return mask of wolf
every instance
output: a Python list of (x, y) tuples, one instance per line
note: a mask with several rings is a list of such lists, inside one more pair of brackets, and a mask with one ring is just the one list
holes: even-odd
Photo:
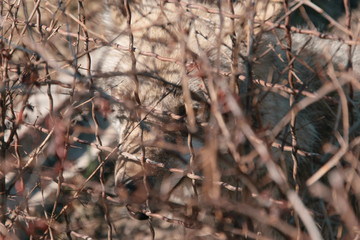
[[(314, 158), (324, 161), (322, 146), (328, 142), (335, 142), (333, 129), (337, 129), (348, 142), (351, 135), (356, 135), (356, 129), (349, 129), (348, 124), (356, 122), (359, 111), (356, 100), (358, 84), (360, 57), (358, 48), (351, 42), (323, 39), (313, 36), (272, 29), (264, 22), (274, 18), (283, 6), (276, 2), (260, 1), (254, 5), (246, 2), (230, 1), (159, 1), (136, 0), (132, 1), (107, 0), (103, 17), (107, 31), (107, 37), (112, 46), (105, 46), (91, 53), (90, 72), (102, 94), (111, 99), (112, 113), (110, 118), (118, 134), (119, 155), (114, 171), (117, 195), (126, 205), (130, 215), (138, 219), (148, 219), (151, 213), (182, 207), (185, 225), (191, 227), (202, 221), (200, 216), (202, 211), (214, 211), (217, 219), (227, 219), (228, 211), (219, 212), (220, 207), (214, 201), (233, 204), (241, 199), (254, 200), (254, 195), (269, 191), (274, 199), (280, 198), (292, 187), (303, 193), (306, 181), (316, 169)], [(247, 224), (229, 217), (235, 226)], [(342, 115), (335, 113), (341, 104)], [(233, 191), (222, 190), (222, 185)], [(241, 188), (249, 190), (238, 193)], [(251, 192), (250, 197), (244, 192)]]

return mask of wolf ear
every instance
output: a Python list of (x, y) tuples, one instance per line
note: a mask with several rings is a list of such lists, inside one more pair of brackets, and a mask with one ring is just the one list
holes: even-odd
[(110, 10), (113, 14), (117, 14), (121, 13), (124, 16), (126, 16), (126, 9), (124, 4), (124, 0), (106, 0), (107, 5), (109, 6)]

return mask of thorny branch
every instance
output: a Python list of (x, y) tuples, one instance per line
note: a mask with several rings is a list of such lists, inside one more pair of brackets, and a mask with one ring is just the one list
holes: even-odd
[[(358, 91), (360, 87), (355, 67), (359, 38), (356, 34), (350, 0), (339, 1), (345, 6), (344, 21), (337, 19), (313, 2), (306, 0), (284, 1), (277, 17), (261, 18), (261, 1), (214, 1), (218, 4), (208, 5), (202, 1), (161, 1), (161, 14), (150, 25), (138, 26), (132, 16), (145, 10), (130, 5), (137, 1), (109, 0), (105, 2), (124, 7), (125, 19), (126, 29), (118, 34), (125, 34), (127, 41), (117, 42), (100, 27), (96, 12), (101, 8), (100, 1), (72, 1), (8, 0), (0, 2), (0, 218), (0, 237), (60, 238), (109, 239), (125, 235), (126, 230), (132, 238), (137, 234), (155, 235), (161, 231), (174, 233), (173, 228), (195, 228), (199, 234), (205, 234), (208, 228), (213, 236), (233, 239), (238, 235), (257, 238), (257, 225), (264, 225), (294, 239), (336, 239), (359, 236), (358, 205), (360, 127)], [(142, 232), (142, 223), (130, 219), (124, 206), (129, 204), (126, 199), (120, 199), (113, 178), (114, 163), (120, 158), (142, 167), (142, 178), (147, 197), (147, 206), (141, 213), (151, 218), (150, 229)], [(310, 119), (308, 124), (321, 125), (321, 121), (335, 121), (331, 126), (318, 133), (317, 146), (314, 150), (304, 149), (298, 139), (307, 125), (297, 126), (303, 114), (323, 106), (329, 113), (316, 119)], [(320, 51), (315, 53), (323, 58), (315, 66), (302, 59), (310, 43), (325, 38), (329, 43), (336, 42), (346, 47), (346, 66), (333, 65), (334, 56)], [(181, 33), (164, 44), (160, 40), (155, 47), (164, 45), (168, 51), (144, 51), (142, 45), (136, 45), (136, 34), (153, 27)], [(291, 108), (272, 125), (262, 122), (261, 103), (271, 94), (285, 98)], [(98, 65), (109, 63), (96, 61), (95, 54), (104, 47), (111, 48), (120, 56), (129, 56), (130, 71), (98, 71)], [(299, 10), (303, 12), (310, 8), (328, 21), (341, 35), (332, 30), (322, 31), (302, 26), (291, 26), (291, 19)], [(169, 192), (176, 192), (182, 181), (189, 181), (196, 198), (178, 205), (165, 198), (164, 185), (173, 180), (175, 175), (182, 180)], [(119, 142), (109, 120), (114, 116), (113, 107), (136, 113), (135, 122)], [(129, 76), (135, 89), (133, 97), (116, 98), (97, 84), (102, 81), (114, 81)], [(177, 70), (173, 75), (181, 75), (179, 83), (167, 83), (168, 79), (155, 71), (147, 74), (138, 70), (143, 62), (139, 61), (140, 56), (153, 64), (165, 63)], [(143, 80), (147, 77), (165, 87), (161, 97), (150, 106), (140, 102)], [(267, 56), (277, 52), (276, 61), (283, 62), (284, 68), (272, 68), (265, 80), (257, 75), (258, 67)], [(180, 133), (170, 141), (165, 137), (152, 141), (146, 141), (147, 127), (154, 118), (162, 123), (155, 125), (159, 134), (167, 131)], [(202, 55), (192, 50), (191, 34), (203, 34), (204, 39), (213, 42), (210, 50)], [(179, 97), (185, 107), (184, 113), (161, 109), (167, 98)], [(300, 77), (298, 66), (322, 80), (317, 88), (311, 88)], [(174, 166), (150, 153), (155, 148), (170, 154), (165, 157), (182, 159), (182, 167)], [(190, 31), (200, 19), (205, 24), (214, 25), (213, 36)], [(119, 147), (128, 144), (139, 130), (139, 154), (130, 151), (120, 151)], [(263, 34), (277, 38), (277, 44), (266, 46), (264, 52), (259, 54)], [(196, 78), (201, 79), (201, 95), (188, 87)], [(177, 9), (176, 24), (168, 19), (167, 7)], [(294, 42), (295, 34), (308, 37), (299, 49)], [(168, 176), (155, 176), (155, 183), (147, 168), (158, 170)], [(282, 159), (291, 154), (293, 159), (291, 172)], [(173, 58), (174, 45), (179, 47), (180, 56)], [(172, 229), (165, 229), (158, 221), (170, 223)], [(239, 5), (246, 8), (246, 14), (239, 14)], [(155, 185), (160, 188), (155, 197), (152, 189)], [(124, 64), (116, 59), (110, 64), (117, 65)], [(210, 223), (204, 218), (211, 218), (215, 223)], [(280, 81), (273, 81), (278, 74)]]

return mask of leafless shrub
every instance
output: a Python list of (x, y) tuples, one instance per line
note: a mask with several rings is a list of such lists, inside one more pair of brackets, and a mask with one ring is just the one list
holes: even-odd
[[(172, 4), (184, 12), (193, 10), (206, 13), (230, 22), (231, 32), (222, 33), (219, 25), (220, 33), (215, 39), (216, 51), (220, 52), (223, 34), (232, 39), (227, 62), (220, 57), (188, 62), (187, 32), (168, 41), (170, 49), (175, 39), (183, 52), (180, 58), (160, 54), (155, 51), (144, 51), (136, 46), (117, 44), (107, 37), (101, 13), (104, 9), (104, 2), (93, 0), (44, 1), (38, 0), (5, 0), (0, 2), (0, 71), (1, 75), (0, 94), (0, 239), (141, 239), (145, 237), (160, 239), (179, 238), (230, 239), (234, 238), (257, 239), (285, 238), (296, 239), (354, 239), (359, 237), (359, 192), (360, 180), (358, 163), (360, 151), (359, 88), (359, 64), (357, 12), (348, 0), (329, 2), (333, 9), (338, 2), (344, 6), (343, 17), (333, 14), (309, 1), (194, 1), (158, 1), (167, 4)], [(153, 105), (141, 104), (136, 95), (133, 99), (120, 99), (110, 95), (97, 82), (123, 75), (132, 78), (135, 85), (141, 73), (137, 72), (136, 61), (139, 56), (147, 57), (148, 61), (159, 61), (177, 65), (183, 81), (177, 86), (167, 86), (170, 90)], [(158, 173), (164, 173), (190, 183), (197, 195), (183, 205), (175, 206), (158, 190), (154, 197), (146, 170), (142, 179), (145, 187), (135, 200), (142, 199), (147, 208), (135, 208), (123, 198), (132, 198), (115, 186), (113, 174), (116, 163), (121, 158)], [(133, 120), (134, 126), (131, 131), (142, 128), (146, 118), (153, 118), (160, 122), (160, 132), (170, 131), (178, 134), (176, 140), (151, 142), (158, 156), (153, 160), (145, 141), (138, 144), (143, 149), (141, 155), (118, 149), (130, 139), (131, 132), (119, 142), (114, 129), (107, 118), (113, 114), (114, 105), (142, 114), (142, 118)], [(133, 67), (129, 72), (92, 72), (91, 65), (93, 51), (104, 46), (130, 53)], [(346, 65), (336, 65), (333, 60), (336, 50), (320, 49), (308, 57), (315, 59), (310, 65), (300, 57), (310, 41), (305, 41), (293, 51), (294, 33), (317, 39), (327, 39), (335, 46), (346, 49)], [(271, 94), (287, 97), (289, 111), (271, 126), (262, 123), (263, 115), (260, 109)], [(178, 95), (185, 108), (184, 112), (167, 111), (157, 108), (171, 91), (181, 91)], [(266, 57), (268, 52), (285, 51), (285, 59), (279, 52), (277, 61), (282, 61), (285, 68), (270, 67), (265, 69), (268, 79), (258, 77), (259, 62), (271, 66)], [(317, 135), (307, 143), (301, 142), (306, 126), (299, 126), (297, 122), (305, 112), (309, 124), (316, 126)], [(189, 161), (181, 167), (172, 166), (160, 159), (170, 153), (188, 155)], [(205, 97), (196, 99), (188, 84), (194, 77), (203, 79), (202, 91)], [(122, 5), (127, 18), (130, 40), (132, 34), (131, 1), (108, 1)], [(312, 86), (310, 79), (299, 79), (298, 65), (320, 80)], [(242, 2), (247, 14), (239, 16), (233, 6)], [(316, 24), (326, 20), (330, 24), (320, 28), (312, 21), (313, 12), (317, 12)], [(260, 41), (267, 34), (278, 40), (267, 45)], [(291, 25), (292, 16), (294, 21), (301, 18), (307, 24)], [(265, 12), (272, 7), (278, 9), (268, 16)], [(202, 146), (193, 146), (194, 138), (202, 142)], [(156, 211), (152, 211), (150, 199), (156, 202)], [(138, 219), (148, 219), (148, 222), (131, 219), (129, 215)], [(302, 145), (315, 143), (310, 149)], [(200, 107), (193, 107), (195, 100)]]

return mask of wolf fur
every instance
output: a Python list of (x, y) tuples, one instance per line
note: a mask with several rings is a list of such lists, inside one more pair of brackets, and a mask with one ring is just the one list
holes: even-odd
[[(289, 99), (291, 94), (274, 86), (288, 81), (288, 60), (286, 55), (287, 37), (284, 31), (278, 30), (267, 33), (262, 25), (252, 33), (254, 38), (249, 50), (248, 42), (251, 14), (254, 10), (251, 5), (244, 3), (234, 3), (234, 14), (227, 1), (221, 1), (222, 14), (211, 13), (208, 9), (218, 9), (217, 1), (192, 1), (186, 6), (177, 1), (129, 1), (129, 10), (122, 0), (107, 0), (104, 18), (107, 28), (107, 37), (113, 45), (118, 44), (118, 49), (103, 47), (91, 53), (92, 62), (91, 69), (93, 75), (101, 76), (95, 83), (114, 99), (112, 119), (113, 125), (118, 132), (121, 155), (116, 163), (115, 174), (118, 195), (128, 206), (131, 213), (141, 219), (147, 201), (151, 211), (160, 211), (159, 201), (171, 200), (175, 204), (190, 204), (195, 192), (190, 180), (184, 178), (185, 174), (170, 174), (168, 169), (174, 168), (201, 173), (215, 181), (222, 181), (223, 171), (237, 169), (246, 166), (236, 161), (226, 141), (238, 142), (235, 150), (247, 155), (253, 151), (241, 130), (242, 120), (259, 131), (263, 139), (291, 110)], [(328, 69), (334, 68), (335, 74), (345, 73), (355, 82), (359, 73), (360, 54), (356, 45), (352, 49), (352, 71), (347, 70), (348, 59), (347, 54), (348, 45), (340, 42), (322, 39), (301, 34), (292, 34), (292, 53), (295, 57), (292, 74), (296, 80), (295, 88), (299, 92), (315, 92), (330, 80)], [(336, 108), (324, 100), (320, 99), (317, 103), (299, 111), (296, 117), (296, 147), (299, 152), (320, 153), (322, 145), (331, 139), (334, 126)], [(254, 17), (259, 22), (275, 15), (279, 8), (278, 3), (259, 2), (255, 7), (258, 14)], [(308, 158), (297, 153), (299, 168), (298, 179), (302, 184), (310, 175)], [(291, 146), (291, 134), (287, 123), (271, 143)], [(283, 153), (280, 148), (272, 148), (273, 159), (280, 159), (285, 155), (285, 168), (290, 176), (294, 160), (289, 153)], [(185, 141), (190, 132), (197, 141), (195, 163), (189, 163), (190, 159)], [(219, 120), (211, 114), (222, 113), (229, 136), (222, 129), (217, 131), (219, 135), (207, 135)], [(235, 116), (228, 95), (248, 116), (241, 118)], [(203, 191), (211, 199), (218, 199), (222, 193)], [(238, 43), (236, 57), (238, 64), (234, 65), (234, 42)], [(165, 168), (146, 163), (146, 159), (165, 165)], [(295, 104), (305, 98), (303, 94), (296, 94)], [(356, 117), (359, 111), (356, 103), (351, 106)], [(215, 166), (211, 174), (206, 172), (211, 164)], [(246, 164), (263, 164), (260, 157), (259, 162)], [(122, 49), (133, 46), (133, 51)], [(245, 82), (251, 78), (251, 87)], [(262, 178), (265, 173), (255, 173)], [(266, 88), (261, 80), (269, 83)], [(211, 143), (216, 143), (211, 152)], [(131, 13), (131, 23), (129, 24), (129, 13)], [(237, 174), (229, 174), (235, 179)], [(183, 119), (185, 112), (188, 118)]]

